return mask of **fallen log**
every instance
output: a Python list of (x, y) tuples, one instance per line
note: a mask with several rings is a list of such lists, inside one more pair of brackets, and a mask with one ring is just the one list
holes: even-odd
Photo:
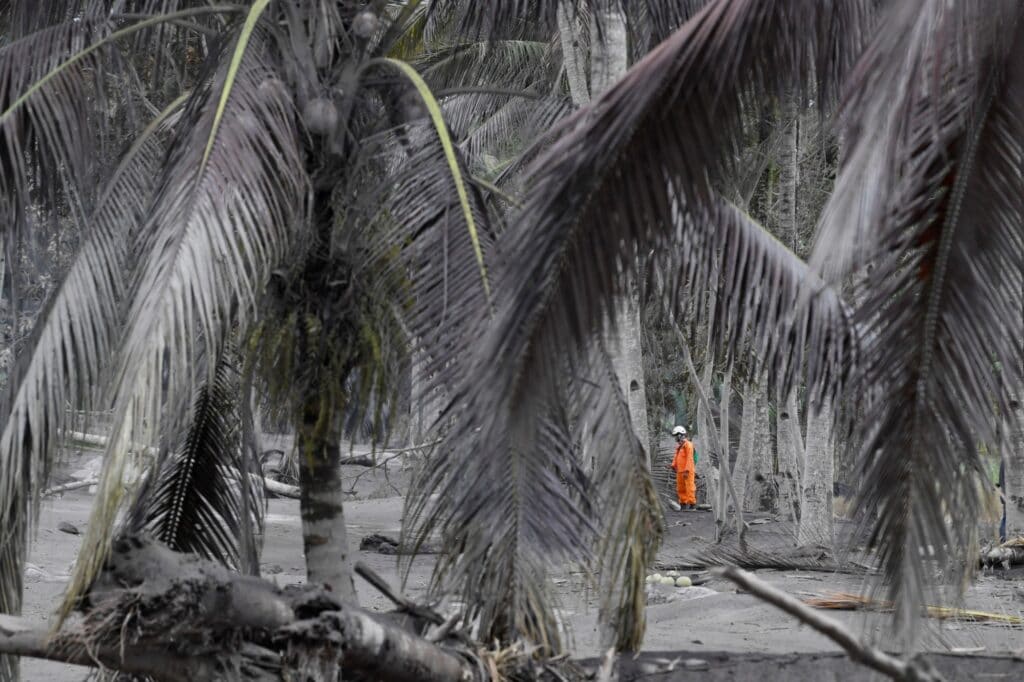
[[(283, 497), (294, 499), (300, 499), (301, 492), (299, 487), (286, 484), (279, 482), (265, 476), (263, 480), (265, 488), (267, 491)], [(256, 477), (256, 474), (250, 474), (250, 476)]]
[(1001, 566), (1005, 569), (1009, 569), (1013, 565), (1019, 565), (1024, 564), (1024, 537), (1018, 537), (1009, 540), (989, 550), (984, 556), (982, 562), (986, 567)]
[(362, 537), (359, 547), (360, 551), (369, 551), (387, 555), (438, 554), (442, 553), (442, 549), (431, 543), (422, 543), (419, 547), (403, 545), (399, 540), (387, 535), (375, 533)]
[(83, 488), (89, 487), (93, 485), (98, 485), (98, 478), (90, 478), (81, 480), (73, 481), (65, 484), (52, 487), (43, 491), (41, 497), (47, 497)]
[(710, 545), (683, 557), (674, 565), (665, 567), (680, 570), (691, 570), (695, 568), (710, 568), (718, 566), (733, 566), (750, 570), (764, 569), (787, 570), (855, 574), (872, 574), (877, 571), (872, 567), (849, 561), (838, 563), (830, 558), (830, 554), (814, 548), (797, 548), (785, 551), (765, 551), (750, 547), (744, 548), (733, 545)]
[[(79, 629), (61, 633), (55, 637), (45, 625), (35, 625), (22, 618), (0, 615), (0, 652), (13, 655), (54, 661), (95, 668), (101, 664), (107, 668), (138, 676), (149, 677), (168, 682), (185, 682), (217, 679), (217, 660), (202, 656), (173, 654), (164, 647), (135, 646), (122, 650), (116, 646), (92, 646), (88, 636)], [(276, 678), (260, 675), (259, 671), (246, 669), (248, 679), (271, 680)]]
[(373, 457), (369, 455), (359, 455), (355, 456), (352, 456), (341, 458), (340, 465), (345, 466), (353, 466), (374, 467), (376, 464)]
[(127, 537), (116, 541), (103, 572), (82, 602), (83, 616), (52, 637), (48, 627), (6, 617), (0, 620), (0, 654), (13, 654), (108, 668), (164, 681), (238, 679), (269, 680), (306, 679), (300, 673), (310, 661), (339, 666), (370, 679), (434, 682), (468, 682), (476, 678), (466, 654), (429, 641), (380, 616), (339, 601), (332, 593), (311, 586), (282, 588), (254, 577), (238, 575), (211, 561), (176, 553), (147, 538)]

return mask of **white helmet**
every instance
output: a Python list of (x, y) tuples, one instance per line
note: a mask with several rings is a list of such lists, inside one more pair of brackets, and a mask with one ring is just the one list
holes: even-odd
[(682, 426), (676, 425), (672, 430), (672, 435), (686, 435), (686, 429)]

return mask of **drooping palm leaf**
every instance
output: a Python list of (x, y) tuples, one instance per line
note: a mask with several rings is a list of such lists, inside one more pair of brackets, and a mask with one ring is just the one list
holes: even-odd
[(94, 123), (90, 99), (98, 90), (91, 74), (98, 68), (97, 52), (71, 66), (55, 72), (62, 64), (85, 50), (110, 32), (110, 24), (82, 21), (62, 23), (40, 29), (0, 48), (0, 210), (6, 224), (16, 229), (24, 223), (32, 202), (29, 192), (30, 184), (58, 197), (64, 189), (73, 206), (80, 200), (75, 184), (92, 175), (95, 140), (89, 128)]
[[(674, 219), (676, 228), (667, 245), (652, 256), (652, 271), (663, 273), (667, 284), (657, 288), (677, 317), (688, 316), (690, 326), (707, 326), (711, 338), (720, 340), (719, 360), (728, 365), (739, 357), (749, 376), (754, 377), (762, 371), (784, 387), (794, 386), (803, 378), (811, 389), (811, 402), (816, 405), (823, 393), (836, 394), (849, 386), (859, 362), (861, 338), (853, 319), (853, 313), (834, 289), (821, 280), (804, 262), (742, 210), (714, 194), (703, 204), (687, 212), (678, 203)], [(690, 306), (686, 291), (710, 292), (717, 302), (711, 319), (703, 319), (704, 306)]]
[(65, 606), (86, 587), (99, 568), (110, 541), (110, 529), (122, 497), (121, 478), (126, 453), (118, 449), (118, 442), (130, 436), (132, 442), (150, 442), (159, 431), (161, 397), (174, 404), (175, 397), (191, 393), (194, 376), (191, 365), (197, 339), (213, 352), (235, 316), (245, 322), (272, 265), (280, 259), (291, 239), (301, 234), (302, 206), (307, 180), (298, 145), (298, 135), (290, 102), (279, 88), (259, 87), (277, 74), (265, 62), (266, 44), (255, 23), (266, 3), (254, 4), (215, 77), (191, 96), (180, 133), (173, 142), (142, 235), (142, 264), (130, 294), (132, 303), (111, 389), (115, 412), (114, 432), (104, 462), (96, 505)]
[[(962, 589), (961, 577), (975, 564), (969, 558), (976, 543), (975, 520), (980, 514), (979, 487), (985, 479), (977, 443), (996, 444), (998, 416), (1008, 412), (1010, 393), (1021, 387), (1021, 275), (1024, 264), (1024, 182), (1020, 173), (1024, 127), (1024, 22), (1018, 2), (962, 3), (925, 2), (911, 13), (899, 6), (867, 52), (850, 87), (857, 88), (847, 111), (850, 145), (815, 253), (830, 277), (856, 276), (857, 322), (864, 333), (862, 367), (851, 390), (868, 401), (857, 428), (863, 485), (859, 507), (872, 525), (871, 543), (878, 551), (889, 597), (896, 603), (897, 624), (912, 643), (937, 561), (953, 569), (951, 585)], [(885, 88), (873, 87), (876, 77), (884, 79)]]
[(262, 534), (264, 505), (261, 477), (246, 473), (258, 471), (258, 462), (244, 463), (243, 458), (254, 459), (254, 453), (243, 448), (239, 408), (240, 390), (234, 353), (226, 352), (218, 359), (212, 378), (198, 389), (191, 412), (191, 422), (183, 438), (164, 453), (150, 474), (152, 481), (145, 492), (136, 499), (129, 514), (129, 524), (133, 533), (147, 532), (174, 551), (192, 553), (220, 562), (226, 566), (238, 570), (258, 562), (257, 548), (250, 543), (248, 557), (243, 554), (242, 534)]
[(149, 198), (163, 149), (156, 132), (180, 103), (174, 103), (144, 131), (125, 154), (89, 219), (86, 241), (60, 287), (55, 290), (33, 332), (33, 339), (11, 373), (3, 403), (3, 434), (0, 443), (0, 470), (4, 471), (2, 497), (6, 501), (0, 515), (0, 613), (18, 613), (21, 602), (21, 579), (30, 519), (58, 450), (58, 434), (66, 422), (65, 406), (69, 401), (86, 408), (92, 403), (106, 363), (115, 346), (122, 320), (118, 308), (126, 285), (128, 238), (140, 221)]
[[(582, 351), (612, 316), (615, 298), (625, 293), (638, 256), (652, 248), (691, 243), (702, 254), (728, 245), (725, 288), (736, 295), (745, 286), (759, 287), (766, 296), (763, 312), (785, 301), (767, 299), (768, 283), (761, 274), (786, 271), (784, 265), (765, 270), (765, 252), (749, 260), (751, 239), (725, 244), (730, 231), (707, 221), (718, 213), (708, 207), (713, 193), (709, 178), (724, 175), (738, 143), (743, 97), (782, 94), (814, 70), (819, 78), (818, 92), (831, 94), (859, 48), (867, 14), (863, 3), (755, 2), (715, 1), (637, 64), (603, 97), (560, 126), (561, 138), (534, 163), (531, 199), (499, 243), (499, 255), (509, 265), (497, 276), (495, 324), (485, 325), (477, 350), (460, 372), (469, 379), (453, 392), (452, 413), (456, 421), (438, 462), (417, 488), (407, 520), (418, 521), (421, 534), (442, 527), (465, 538), (463, 590), (471, 594), (487, 576), (469, 572), (473, 561), (484, 567), (496, 530), (509, 530), (505, 500), (524, 492), (515, 485), (525, 471), (538, 478), (573, 454), (566, 438), (550, 420), (567, 370), (579, 364)], [(551, 485), (524, 512), (532, 523), (519, 554), (551, 552), (550, 561), (588, 558), (587, 521), (566, 489)], [(754, 346), (779, 335), (778, 351), (784, 355), (808, 339), (761, 323)], [(719, 338), (738, 348), (747, 341), (736, 305), (727, 305), (729, 324), (719, 325)], [(544, 622), (545, 615), (528, 613), (530, 622)], [(672, 239), (676, 227), (683, 229), (682, 237)], [(693, 264), (697, 273), (708, 258)], [(689, 220), (674, 220), (680, 210)], [(522, 634), (508, 628), (501, 635)], [(843, 325), (841, 314), (830, 321)]]
[(650, 472), (649, 459), (631, 424), (628, 403), (618, 382), (611, 360), (602, 344), (593, 350), (591, 381), (581, 384), (582, 395), (576, 401), (585, 409), (576, 417), (578, 440), (592, 446), (590, 455), (595, 457), (594, 478), (595, 513), (601, 524), (596, 565), (601, 606), (600, 621), (603, 625), (605, 638), (614, 637), (614, 641), (603, 641), (601, 646), (614, 646), (617, 651), (640, 651), (646, 627), (645, 578), (660, 545), (663, 528), (661, 508)]
[(559, 3), (564, 2), (575, 10), (580, 0), (491, 0), (487, 2), (463, 2), (459, 0), (433, 0), (429, 5), (429, 13), (435, 17), (442, 17), (446, 25), (472, 38), (507, 34), (525, 24), (540, 25), (552, 28), (556, 27), (556, 15)]

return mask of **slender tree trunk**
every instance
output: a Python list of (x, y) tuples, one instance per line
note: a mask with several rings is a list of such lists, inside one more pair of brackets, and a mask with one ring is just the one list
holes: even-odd
[[(618, 382), (626, 396), (630, 418), (635, 434), (647, 454), (647, 467), (651, 466), (656, 451), (651, 448), (647, 419), (646, 395), (642, 361), (639, 293), (634, 284), (631, 294), (616, 300), (614, 334), (606, 344)], [(591, 62), (590, 98), (596, 98), (625, 73), (628, 67), (628, 40), (626, 19), (618, 0), (591, 0)], [(580, 83), (583, 65), (578, 46), (578, 34), (574, 34), (572, 48), (568, 52), (572, 57), (566, 64), (574, 101), (583, 96), (586, 84)], [(602, 609), (601, 617), (602, 629), (601, 638), (603, 647), (619, 646), (621, 640), (619, 629), (624, 614)], [(564, 2), (560, 8), (560, 24), (576, 25), (567, 6)], [(627, 589), (628, 580), (620, 585), (610, 585), (606, 588), (615, 591)], [(566, 32), (561, 30), (563, 51), (566, 47)], [(595, 30), (599, 24), (602, 30), (599, 36)], [(644, 570), (635, 566), (632, 571)]]
[[(615, 334), (607, 344), (618, 381), (627, 398), (630, 416), (636, 434), (646, 451), (651, 452), (647, 414), (646, 391), (643, 371), (639, 293), (634, 285), (629, 295), (617, 300), (615, 311)], [(628, 67), (628, 37), (626, 17), (618, 0), (591, 0), (592, 14), (590, 25), (590, 97), (597, 98), (624, 74)], [(575, 69), (579, 70), (578, 58)]]
[(1004, 483), (1003, 494), (1005, 498), (1006, 512), (1006, 537), (1011, 538), (1024, 534), (1024, 410), (1019, 397), (1011, 403), (1012, 411), (1009, 416), (1008, 432), (1004, 442), (1009, 446), (1003, 451)]
[[(778, 234), (795, 254), (802, 255), (799, 233), (797, 194), (799, 179), (799, 110), (797, 96), (791, 93), (783, 102), (782, 120), (785, 125), (782, 134), (779, 162), (780, 168), (778, 205), (776, 216)], [(800, 461), (803, 449), (798, 406), (795, 390), (787, 396), (778, 395), (776, 420), (777, 434), (779, 507), (790, 515), (794, 522), (794, 532), (799, 532), (798, 522), (802, 487), (802, 468)]]
[(617, 81), (628, 69), (628, 38), (626, 17), (618, 0), (591, 0), (592, 14), (590, 29), (591, 58), (590, 85), (591, 98), (595, 99)]
[(799, 181), (799, 112), (795, 95), (791, 95), (785, 99), (781, 118), (785, 125), (782, 134), (779, 162), (780, 168), (778, 189), (779, 193), (777, 216), (778, 234), (795, 254), (801, 255), (803, 250), (799, 241), (799, 228), (797, 216), (797, 189)]
[(752, 443), (747, 477), (746, 492), (745, 503), (747, 509), (754, 511), (765, 511), (772, 512), (776, 511), (777, 495), (772, 480), (774, 467), (769, 419), (769, 408), (767, 374), (762, 374), (749, 396), (755, 400), (753, 408)]
[(817, 415), (809, 409), (805, 455), (801, 493), (801, 513), (797, 539), (799, 545), (821, 545), (832, 548), (834, 540), (833, 508), (832, 510), (834, 453), (833, 410), (830, 401), (825, 401)]
[(780, 393), (777, 402), (776, 424), (779, 471), (777, 478), (780, 498), (779, 502), (782, 510), (789, 514), (794, 524), (794, 534), (797, 530), (802, 474), (797, 452), (802, 450), (802, 436), (800, 432), (799, 408), (795, 396), (792, 392), (784, 399)]
[[(730, 367), (723, 376), (721, 385), (719, 409), (719, 441), (722, 447), (721, 459), (720, 463), (722, 480), (719, 492), (718, 506), (724, 510), (728, 510), (727, 488), (725, 478), (729, 478), (731, 483), (731, 448), (729, 428), (730, 416), (731, 386), (732, 371)], [(734, 499), (734, 508), (737, 513), (743, 512), (737, 495)], [(718, 541), (722, 539), (725, 526), (724, 522), (718, 530)], [(727, 511), (722, 518), (728, 518)]]
[(557, 15), (560, 45), (562, 52), (564, 65), (571, 98), (574, 106), (579, 107), (591, 101), (586, 72), (586, 53), (582, 43), (578, 12), (567, 0), (563, 0), (559, 4)]
[(743, 398), (743, 406), (741, 414), (741, 429), (736, 461), (732, 473), (733, 484), (737, 492), (738, 498), (746, 510), (757, 508), (750, 506), (747, 494), (748, 475), (750, 471), (753, 457), (757, 403), (756, 393), (749, 389)]
[[(1007, 434), (1001, 439), (1008, 447), (1001, 448), (1003, 472), (1003, 493), (1005, 505), (1005, 532), (1007, 539), (1024, 534), (1024, 403), (1024, 396), (1017, 395), (1011, 402), (1007, 423), (1003, 426)], [(1020, 313), (1024, 317), (1024, 280), (1022, 280), (1019, 292), (1021, 307)], [(1024, 364), (1024, 356), (1018, 360)]]
[[(715, 427), (713, 417), (704, 401), (698, 398), (696, 426), (698, 430), (695, 446), (698, 454), (698, 460), (695, 467), (697, 475), (704, 481), (705, 495), (703, 500), (698, 497), (698, 503), (706, 503), (711, 504), (716, 524), (720, 521), (724, 522), (724, 511), (717, 503), (719, 493), (720, 477), (720, 465), (716, 463), (716, 457), (712, 456), (715, 451), (713, 447), (712, 431)], [(713, 364), (710, 359), (706, 359), (697, 387), (698, 394), (710, 395), (712, 390)]]
[(298, 434), (300, 481), (300, 505), (308, 583), (327, 585), (339, 598), (347, 602), (355, 603), (356, 597), (353, 579), (353, 564), (349, 551), (343, 507), (343, 496), (340, 463), (340, 445), (337, 431), (332, 427), (324, 427), (324, 420), (332, 417), (323, 415), (319, 398), (315, 396), (306, 403)]
[(622, 298), (617, 301), (616, 326), (616, 334), (609, 347), (616, 376), (627, 398), (630, 417), (636, 435), (647, 452), (651, 452), (641, 345), (641, 325), (638, 293), (627, 298)]
[[(296, 431), (298, 455), (300, 502), (307, 581), (314, 584), (323, 584), (341, 599), (353, 604), (356, 600), (353, 578), (353, 565), (349, 552), (343, 506), (340, 437), (337, 411), (314, 382), (304, 395)], [(320, 246), (319, 255), (309, 260), (305, 276), (315, 283), (323, 278), (323, 271), (329, 266), (323, 254), (329, 253), (335, 218), (331, 187), (316, 187), (313, 198), (313, 211), (315, 234)]]

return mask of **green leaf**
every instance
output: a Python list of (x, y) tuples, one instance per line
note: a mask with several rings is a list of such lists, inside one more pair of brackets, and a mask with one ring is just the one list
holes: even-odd
[(392, 58), (376, 59), (371, 64), (386, 64), (395, 68), (408, 78), (417, 90), (427, 109), (440, 141), (456, 188), (466, 224), (478, 263), (483, 287), (488, 300), (490, 302), (490, 290), (487, 272), (477, 228), (473, 216), (464, 179), (455, 153), (454, 146), (443, 117), (440, 105), (419, 73), (408, 63)]
[(263, 12), (269, 4), (271, 0), (257, 0), (251, 8), (241, 31), (228, 69), (203, 157), (201, 168), (205, 168), (217, 136), (218, 130), (242, 60), (256, 24)]

